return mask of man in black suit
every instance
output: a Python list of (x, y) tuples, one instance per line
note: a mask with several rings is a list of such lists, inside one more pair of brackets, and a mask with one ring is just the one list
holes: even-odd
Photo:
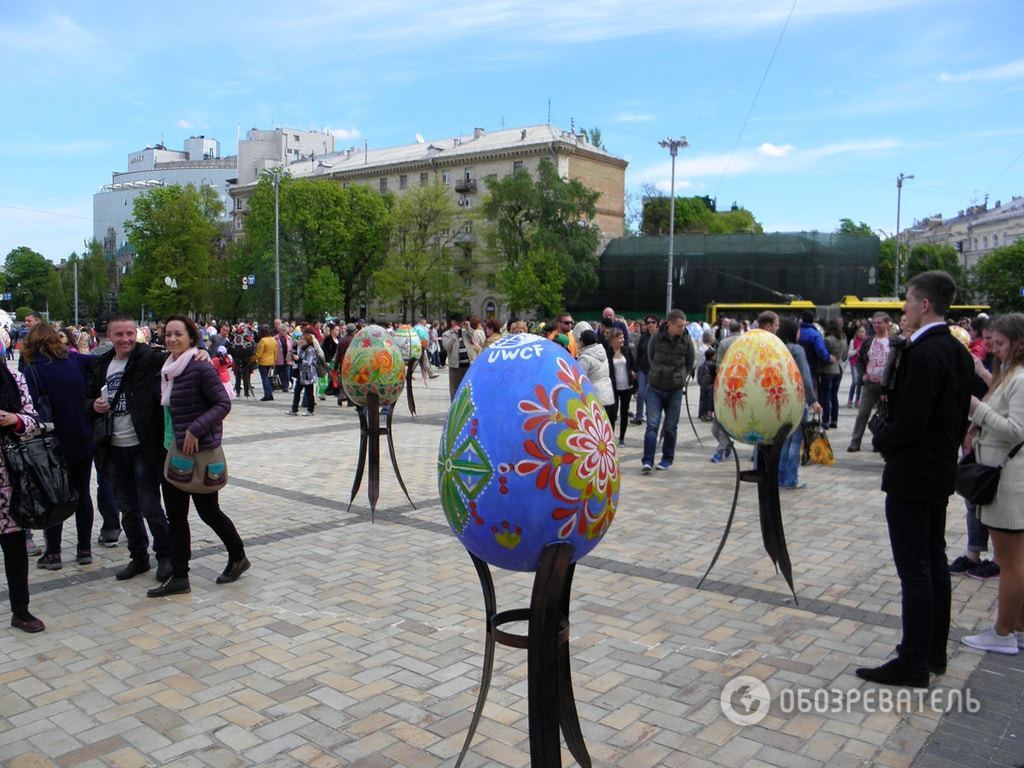
[(945, 673), (951, 593), (944, 537), (948, 499), (953, 492), (958, 450), (966, 433), (973, 378), (973, 362), (967, 349), (951, 335), (943, 317), (956, 295), (955, 283), (947, 273), (935, 270), (919, 274), (909, 281), (904, 308), (911, 340), (890, 365), (886, 421), (874, 429), (873, 443), (885, 460), (881, 489), (886, 492), (885, 512), (894, 560), (901, 584), (903, 636), (895, 658), (878, 667), (856, 669), (857, 677), (882, 684), (927, 687), (930, 673)]

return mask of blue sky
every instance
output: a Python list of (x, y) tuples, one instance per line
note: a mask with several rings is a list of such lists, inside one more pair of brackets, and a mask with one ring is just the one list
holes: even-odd
[(767, 231), (833, 230), (844, 216), (891, 233), (896, 225), (896, 175), (914, 174), (904, 187), (901, 224), (936, 213), (951, 215), (973, 203), (1024, 194), (1024, 3), (1019, 0), (661, 0), (567, 2), (487, 0), (417, 3), (395, 0), (361, 3), (179, 2), (157, 5), (110, 1), (6, 4), (0, 12), (0, 100), (4, 117), (0, 133), (0, 257), (19, 244), (31, 247), (57, 261), (91, 237), (92, 195), (117, 170), (125, 170), (128, 153), (160, 141), (179, 150), (185, 137), (200, 133), (220, 139), (223, 154), (234, 154), (236, 131), (257, 127), (332, 128), (341, 147), (366, 140), (377, 148), (486, 128), (545, 123), (550, 97), (552, 122), (562, 127), (601, 127), (606, 148), (628, 160), (627, 186), (636, 193), (645, 182), (669, 191), (669, 157), (656, 141), (685, 134), (691, 146), (678, 155), (677, 193), (711, 195), (725, 208), (735, 201), (751, 210)]

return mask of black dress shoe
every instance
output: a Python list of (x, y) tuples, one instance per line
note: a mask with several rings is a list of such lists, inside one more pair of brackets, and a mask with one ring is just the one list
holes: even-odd
[(233, 563), (229, 562), (222, 574), (217, 577), (216, 582), (218, 584), (230, 583), (236, 581), (243, 573), (249, 569), (251, 564), (247, 557), (243, 556), (239, 561)]
[(927, 688), (929, 684), (929, 675), (927, 670), (916, 671), (908, 669), (905, 664), (898, 659), (893, 659), (878, 667), (872, 668), (858, 668), (855, 672), (856, 676), (865, 680), (885, 685), (904, 686), (918, 688)]
[(155, 598), (179, 594), (191, 593), (190, 585), (188, 577), (176, 577), (172, 576), (158, 586), (147, 591), (147, 596)]
[(20, 618), (14, 615), (11, 620), (11, 626), (28, 633), (37, 633), (45, 630), (45, 625), (41, 620), (29, 614), (27, 618)]
[(151, 566), (148, 557), (146, 558), (132, 558), (127, 565), (116, 573), (116, 580), (128, 580), (135, 576), (149, 571)]

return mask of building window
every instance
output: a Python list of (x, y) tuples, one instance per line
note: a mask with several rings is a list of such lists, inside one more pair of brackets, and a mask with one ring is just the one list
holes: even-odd
[(494, 274), (488, 274), (486, 277), (486, 287), (492, 290), (496, 288), (496, 278)]
[(998, 235), (993, 235), (992, 243), (993, 247), (994, 248), (998, 246)]
[(514, 160), (513, 163), (513, 174), (524, 169), (524, 164), (522, 160)]
[(407, 187), (407, 175), (403, 174), (399, 178), (399, 189), (404, 191)]
[(450, 171), (442, 171), (442, 183), (447, 186), (450, 185), (451, 180)]
[(298, 135), (293, 135), (293, 137), (294, 141), (299, 142), (300, 140), (300, 136)]
[(387, 177), (381, 177), (379, 183), (379, 190), (382, 194), (387, 193), (388, 189), (388, 181)]
[(428, 185), (428, 172), (420, 172), (420, 187)]
[(988, 236), (983, 236), (983, 248), (986, 249), (988, 248)]

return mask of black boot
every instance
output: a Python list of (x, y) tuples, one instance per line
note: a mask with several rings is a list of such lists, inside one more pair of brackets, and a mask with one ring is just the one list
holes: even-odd
[(187, 576), (181, 577), (171, 576), (157, 587), (155, 587), (147, 591), (147, 596), (153, 598), (168, 596), (172, 595), (190, 593), (190, 584)]
[(150, 570), (150, 562), (148, 557), (132, 558), (127, 565), (116, 573), (116, 580), (127, 580), (132, 578), (137, 575), (144, 573)]

